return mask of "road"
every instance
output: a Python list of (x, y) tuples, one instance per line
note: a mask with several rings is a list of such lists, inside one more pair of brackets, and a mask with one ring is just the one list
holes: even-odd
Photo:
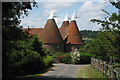
[(87, 65), (80, 65), (66, 64), (53, 64), (57, 67), (55, 67), (51, 69), (49, 70), (51, 71), (49, 71), (42, 76), (42, 78), (76, 78), (77, 74), (78, 71), (80, 66), (89, 66)]

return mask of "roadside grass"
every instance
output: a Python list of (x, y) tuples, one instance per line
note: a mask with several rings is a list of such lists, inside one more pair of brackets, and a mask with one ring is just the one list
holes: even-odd
[(22, 79), (23, 78), (30, 78), (39, 77), (43, 75), (50, 70), (58, 66), (53, 66), (55, 65), (51, 66), (50, 68), (46, 69), (39, 73), (35, 74), (26, 75), (16, 76), (14, 78)]
[(77, 79), (82, 78), (105, 78), (105, 76), (104, 76), (99, 72), (95, 69), (92, 68), (92, 66), (81, 66), (79, 69), (79, 70), (77, 74)]

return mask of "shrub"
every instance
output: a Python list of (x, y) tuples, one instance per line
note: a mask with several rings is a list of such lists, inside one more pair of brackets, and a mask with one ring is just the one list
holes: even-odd
[(66, 55), (62, 55), (58, 57), (57, 60), (59, 62), (63, 63), (63, 60), (62, 60), (65, 56), (66, 58)]
[(71, 63), (71, 57), (68, 55), (62, 55), (57, 58), (57, 62), (64, 63), (68, 64)]
[(43, 65), (43, 61), (41, 56), (39, 56), (41, 55), (36, 52), (32, 52), (34, 51), (31, 52), (28, 54), (26, 56), (22, 61), (22, 68), (24, 73), (26, 74), (30, 73), (28, 74), (33, 73), (34, 73), (38, 71), (40, 71), (44, 68)]
[(80, 59), (79, 63), (82, 64), (90, 64), (91, 60), (92, 59), (90, 58), (95, 56), (93, 54), (85, 53), (81, 53), (80, 58)]
[(50, 54), (53, 55), (51, 56), (58, 58), (59, 56), (66, 55), (70, 56), (70, 53), (59, 52), (55, 52)]
[(77, 49), (75, 51), (71, 53), (71, 61), (73, 64), (77, 64), (80, 60), (80, 54)]
[(8, 74), (13, 75), (18, 74), (22, 74), (21, 70), (22, 72), (21, 65), (22, 63), (21, 62), (24, 57), (24, 52), (22, 51), (17, 50), (9, 54), (7, 55), (9, 55), (8, 60), (9, 62), (8, 67), (9, 65), (8, 70)]
[(51, 66), (52, 66), (53, 61), (53, 57), (48, 55), (44, 57), (43, 60), (43, 61), (45, 68), (47, 68)]
[(65, 56), (63, 56), (62, 61), (63, 63), (70, 64), (71, 62), (71, 57), (67, 55)]

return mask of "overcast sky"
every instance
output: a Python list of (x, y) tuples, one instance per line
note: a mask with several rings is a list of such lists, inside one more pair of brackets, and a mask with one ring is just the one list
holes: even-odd
[(34, 9), (29, 11), (29, 16), (27, 17), (21, 18), (21, 22), (22, 21), (20, 25), (23, 25), (24, 28), (27, 28), (29, 26), (31, 28), (44, 28), (44, 27), (49, 15), (50, 15), (51, 10), (54, 10), (54, 16), (58, 16), (55, 18), (56, 24), (57, 22), (58, 27), (61, 27), (62, 21), (63, 21), (66, 14), (67, 13), (69, 14), (69, 18), (71, 18), (71, 15), (72, 17), (74, 10), (76, 13), (76, 17), (80, 17), (76, 19), (78, 26), (79, 30), (86, 30), (84, 29), (91, 30), (99, 30), (100, 26), (94, 23), (90, 22), (90, 20), (96, 18), (94, 19), (99, 19), (103, 20), (106, 14), (100, 10), (103, 9), (111, 13), (117, 11), (110, 3), (103, 0), (96, 0), (98, 1), (88, 0), (80, 1), (74, 0), (70, 1), (72, 0), (67, 0), (67, 2), (63, 2), (66, 0), (59, 2), (61, 1), (57, 2), (56, 2), (53, 0), (52, 1), (50, 0), (43, 1), (43, 3), (42, 0), (41, 1), (41, 2), (37, 2), (38, 8), (32, 8)]

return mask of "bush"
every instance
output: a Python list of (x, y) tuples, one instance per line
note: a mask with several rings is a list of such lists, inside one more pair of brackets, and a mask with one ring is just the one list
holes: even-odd
[(93, 54), (85, 53), (81, 53), (80, 55), (80, 59), (79, 64), (90, 64), (91, 60), (92, 59), (90, 58), (95, 56)]
[(59, 62), (69, 64), (71, 63), (71, 57), (68, 55), (62, 55), (57, 58), (57, 62)]
[(34, 72), (39, 71), (43, 69), (42, 64), (43, 66), (43, 62), (42, 58), (39, 53), (36, 52), (29, 49), (25, 50), (27, 51), (21, 50), (22, 51), (17, 50), (11, 53), (10, 52), (9, 59), (9, 69), (8, 73), (11, 75), (27, 74), (30, 73), (28, 74), (32, 73), (36, 73)]
[(75, 51), (71, 53), (71, 61), (74, 65), (75, 64), (79, 63), (80, 59), (80, 52), (78, 52), (77, 48)]
[(24, 52), (22, 51), (17, 50), (9, 54), (7, 55), (9, 55), (8, 60), (9, 62), (8, 67), (9, 65), (8, 70), (8, 72), (7, 73), (11, 75), (20, 74), (22, 74), (22, 70), (21, 67), (22, 63), (21, 63), (23, 58), (25, 57), (24, 54)]
[(70, 53), (59, 52), (58, 52), (51, 53), (52, 56), (56, 58), (60, 57), (58, 56), (66, 55), (70, 56)]
[(34, 51), (31, 52), (28, 54), (26, 56), (22, 61), (22, 67), (24, 74), (27, 74), (30, 73), (28, 74), (33, 73), (40, 71), (42, 71), (44, 67), (43, 66), (43, 61), (41, 56), (39, 56), (41, 55), (36, 52), (32, 52)]
[(53, 61), (53, 57), (50, 56), (48, 55), (44, 57), (43, 60), (43, 61), (45, 68), (47, 68), (51, 66), (52, 66)]
[(15, 41), (11, 41), (12, 48), (11, 49), (9, 52), (8, 54), (7, 52), (7, 59), (9, 60), (5, 61), (9, 64), (5, 66), (7, 70), (6, 69), (7, 74), (5, 75), (10, 75), (10, 76), (23, 74), (27, 74), (36, 73), (42, 71), (48, 67), (52, 65), (52, 60), (53, 60), (51, 56), (46, 56), (48, 55), (48, 51), (46, 49), (42, 47), (42, 42), (39, 42), (39, 40), (37, 36), (33, 36), (30, 40), (26, 40), (22, 41), (23, 40)]
[(71, 63), (71, 57), (67, 55), (65, 57), (64, 55), (61, 61), (64, 63), (69, 64)]
[(66, 55), (62, 55), (57, 58), (57, 62), (59, 62), (63, 63), (63, 60), (62, 60), (65, 56), (66, 58)]

